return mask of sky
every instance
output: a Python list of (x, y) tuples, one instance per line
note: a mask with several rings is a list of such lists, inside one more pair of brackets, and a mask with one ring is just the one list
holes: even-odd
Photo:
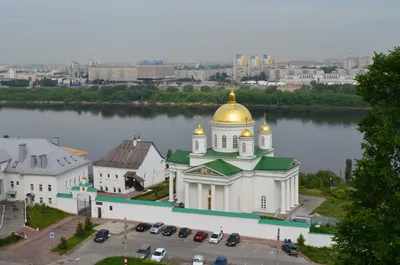
[(295, 60), (333, 58), (344, 58), (350, 56), (372, 55), (373, 51), (384, 52), (400, 44), (399, 22), (400, 0), (377, 1), (373, 0), (305, 0), (301, 1), (287, 0), (145, 0), (0, 0), (0, 63), (65, 63), (75, 60), (85, 64), (90, 58), (97, 58), (104, 62), (121, 62), (132, 63), (138, 60), (160, 60), (190, 62), (197, 61), (232, 61), (236, 54), (257, 55), (267, 54), (278, 60)]

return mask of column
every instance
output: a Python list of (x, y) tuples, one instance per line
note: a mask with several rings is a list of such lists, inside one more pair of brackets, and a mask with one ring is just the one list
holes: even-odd
[(296, 174), (294, 182), (295, 182), (294, 186), (295, 194), (295, 205), (298, 205), (299, 203), (299, 194), (298, 179), (298, 174)]
[(215, 189), (216, 191), (215, 185), (211, 185), (211, 210), (215, 210)]
[(290, 192), (291, 196), (290, 207), (293, 208), (295, 207), (295, 192), (294, 177), (291, 177), (290, 182), (291, 191)]
[(174, 183), (173, 176), (174, 176), (174, 172), (169, 172), (169, 202), (173, 202), (174, 200), (174, 196), (173, 191), (174, 191), (173, 187)]
[(286, 190), (285, 185), (285, 181), (281, 181), (281, 205), (280, 210), (281, 208), (280, 212), (281, 214), (285, 214), (286, 213), (285, 209), (286, 205), (285, 202), (286, 194), (285, 196)]
[(224, 211), (229, 211), (229, 186), (224, 186)]
[(189, 205), (189, 182), (185, 182), (184, 190), (185, 194), (185, 200), (184, 205), (185, 203), (185, 208), (190, 208)]
[(197, 188), (197, 208), (199, 209), (203, 209), (202, 202), (203, 201), (202, 196), (202, 184), (200, 183), (198, 183)]
[(285, 192), (286, 197), (285, 199), (286, 205), (285, 203), (286, 207), (286, 211), (290, 211), (290, 182), (287, 178), (287, 180), (285, 180), (286, 184), (285, 187), (286, 185), (286, 194)]

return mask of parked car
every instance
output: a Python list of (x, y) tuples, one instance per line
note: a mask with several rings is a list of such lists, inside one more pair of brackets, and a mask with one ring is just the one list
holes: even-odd
[(220, 232), (215, 232), (211, 235), (209, 239), (209, 243), (212, 243), (217, 244), (223, 239), (223, 235), (222, 231), (218, 231)]
[(109, 238), (110, 235), (109, 230), (105, 229), (100, 229), (102, 230), (97, 231), (95, 235), (94, 240), (95, 242), (102, 243)]
[(194, 237), (194, 241), (201, 242), (203, 242), (206, 238), (207, 240), (208, 234), (208, 233), (201, 231), (200, 231), (196, 233)]
[(153, 225), (150, 230), (150, 233), (155, 234), (159, 234), (164, 229), (164, 225), (165, 226), (163, 222), (157, 222), (154, 224)]
[(223, 256), (218, 256), (220, 257), (217, 257), (215, 261), (214, 260), (213, 265), (228, 265), (228, 263), (227, 258)]
[(298, 248), (295, 244), (291, 243), (285, 243), (287, 244), (283, 244), (281, 248), (283, 251), (289, 255), (297, 257), (298, 253)]
[(233, 233), (227, 238), (226, 245), (229, 246), (236, 246), (240, 241), (240, 235), (237, 233)]
[(158, 262), (160, 263), (165, 258), (166, 254), (166, 250), (163, 248), (157, 248), (154, 252), (151, 258), (151, 260), (156, 261), (154, 262)]
[(135, 230), (138, 232), (144, 232), (148, 230), (152, 227), (151, 224), (147, 223), (140, 223), (136, 226)]
[(204, 263), (204, 257), (201, 255), (195, 255), (193, 259), (193, 264), (191, 265), (203, 265)]
[(165, 236), (171, 236), (173, 234), (177, 232), (177, 227), (175, 226), (166, 226), (163, 230), (162, 234)]
[(191, 229), (184, 227), (185, 228), (181, 228), (178, 234), (179, 236), (180, 237), (185, 238), (189, 236), (192, 232)]
[(144, 244), (134, 253), (134, 257), (142, 259), (144, 259), (148, 258), (151, 254), (152, 253), (151, 246), (148, 244)]

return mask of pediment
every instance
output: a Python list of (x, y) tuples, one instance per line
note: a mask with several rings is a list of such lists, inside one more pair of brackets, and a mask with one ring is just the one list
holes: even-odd
[(192, 174), (206, 175), (217, 176), (222, 176), (224, 175), (220, 173), (205, 166), (199, 166), (201, 167), (192, 168), (185, 171), (185, 173)]

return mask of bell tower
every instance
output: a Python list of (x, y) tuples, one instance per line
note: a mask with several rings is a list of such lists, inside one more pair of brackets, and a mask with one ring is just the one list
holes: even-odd
[(264, 114), (264, 122), (260, 128), (259, 130), (258, 137), (258, 146), (260, 149), (267, 150), (272, 149), (272, 131), (270, 127), (266, 122), (266, 114)]
[(201, 126), (201, 119), (199, 115), (198, 118), (198, 124), (196, 128), (193, 132), (192, 139), (192, 153), (197, 154), (202, 154), (206, 153), (207, 149), (207, 136), (205, 131)]

